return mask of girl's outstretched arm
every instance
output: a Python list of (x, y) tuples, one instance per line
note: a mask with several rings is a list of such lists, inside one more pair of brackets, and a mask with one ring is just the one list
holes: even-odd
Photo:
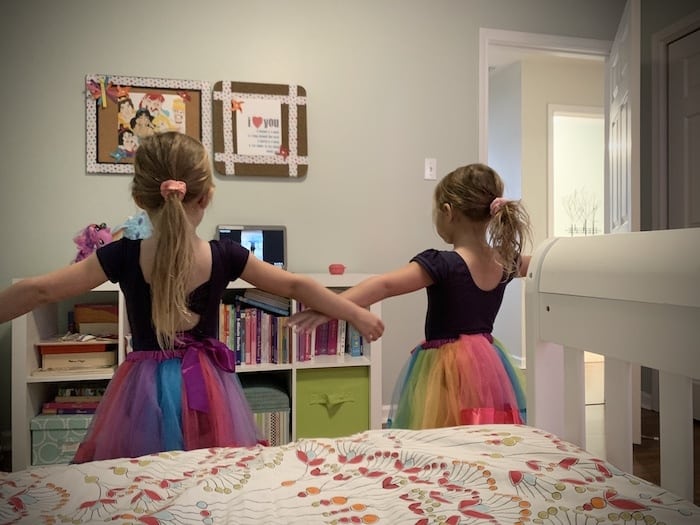
[(521, 258), (519, 268), (519, 273), (518, 277), (526, 277), (529, 268), (529, 264), (531, 259), (531, 256), (527, 255), (528, 256), (521, 256)]
[(0, 323), (6, 322), (28, 312), (41, 305), (57, 302), (89, 291), (108, 280), (94, 252), (84, 260), (45, 274), (20, 280), (4, 290), (0, 292)]
[(376, 340), (381, 336), (384, 330), (384, 325), (381, 319), (367, 310), (333, 292), (310, 277), (289, 272), (262, 261), (251, 255), (241, 275), (242, 279), (263, 290), (285, 297), (291, 297), (316, 311), (323, 312), (333, 318), (345, 319), (356, 327), (364, 337), (370, 340)]
[[(386, 298), (409, 293), (430, 286), (433, 282), (428, 273), (417, 262), (411, 262), (404, 266), (392, 271), (370, 277), (339, 294), (360, 306), (366, 307)], [(314, 310), (305, 310), (292, 315), (289, 320), (289, 325), (303, 331), (312, 330), (330, 318)]]

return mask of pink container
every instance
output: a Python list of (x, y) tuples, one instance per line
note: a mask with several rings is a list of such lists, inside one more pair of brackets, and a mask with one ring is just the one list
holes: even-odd
[(335, 263), (334, 264), (330, 264), (328, 268), (330, 274), (336, 275), (340, 275), (343, 274), (346, 268), (343, 264)]

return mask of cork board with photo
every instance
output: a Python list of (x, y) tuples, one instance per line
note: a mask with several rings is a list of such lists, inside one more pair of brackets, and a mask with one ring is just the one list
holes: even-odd
[(208, 150), (211, 146), (211, 94), (209, 84), (201, 81), (164, 79), (141, 77), (115, 76), (93, 74), (86, 76), (86, 161), (88, 173), (133, 173), (133, 159), (140, 140), (151, 134), (167, 131), (178, 131), (201, 140)]

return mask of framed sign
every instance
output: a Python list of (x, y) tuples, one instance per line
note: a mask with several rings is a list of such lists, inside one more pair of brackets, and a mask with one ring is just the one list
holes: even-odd
[(222, 175), (287, 177), (304, 177), (308, 170), (306, 90), (298, 85), (286, 85), (219, 81), (214, 84), (212, 97), (214, 169)]
[(199, 139), (207, 149), (211, 149), (211, 94), (209, 84), (201, 81), (164, 79), (93, 74), (86, 76), (86, 160), (88, 173), (133, 173), (133, 158), (141, 138), (151, 134), (166, 131), (179, 131)]

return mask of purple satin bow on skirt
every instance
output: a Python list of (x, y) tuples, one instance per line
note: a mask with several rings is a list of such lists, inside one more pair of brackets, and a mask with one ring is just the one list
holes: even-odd
[(185, 348), (176, 350), (136, 351), (130, 352), (127, 356), (127, 360), (136, 361), (153, 359), (159, 362), (175, 358), (182, 359), (182, 376), (187, 396), (187, 403), (190, 408), (205, 413), (209, 413), (209, 405), (204, 377), (200, 360), (200, 353), (205, 353), (216, 367), (226, 372), (235, 373), (235, 354), (222, 342), (214, 338), (208, 338), (201, 340), (196, 339), (189, 335), (180, 337), (180, 344)]

